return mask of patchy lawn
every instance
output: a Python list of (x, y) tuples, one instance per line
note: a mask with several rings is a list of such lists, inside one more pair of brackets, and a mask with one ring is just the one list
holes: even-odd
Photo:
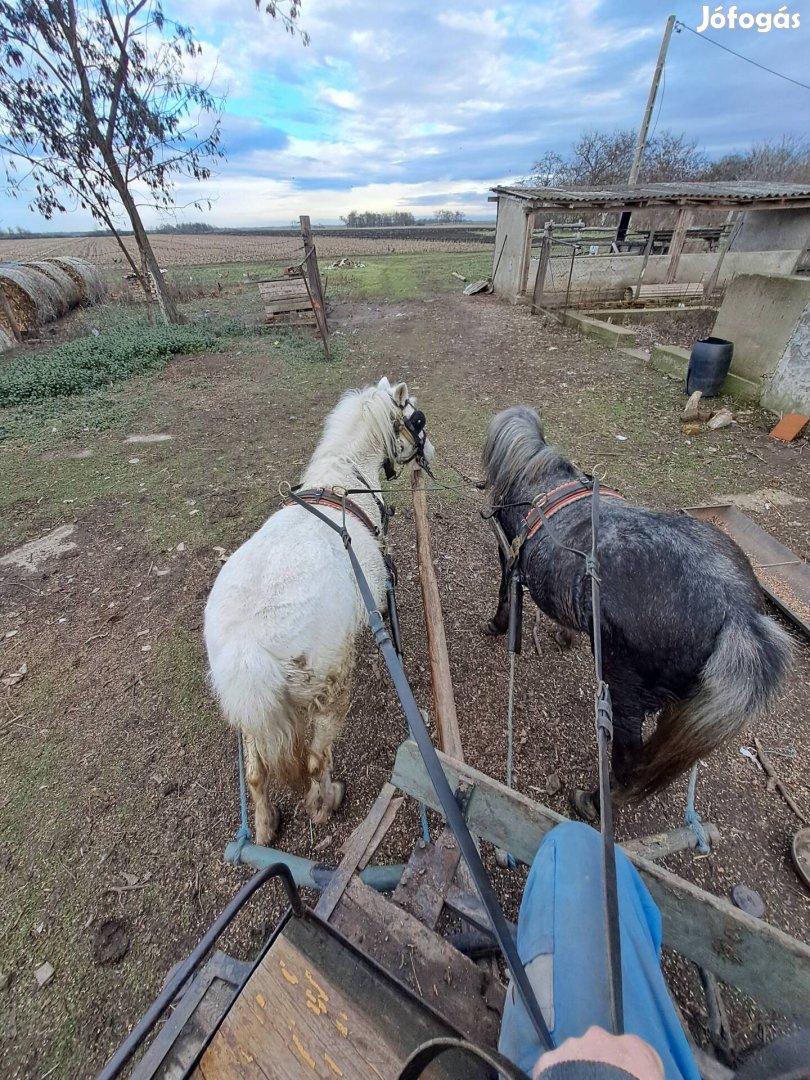
[[(407, 379), (424, 409), (439, 458), (430, 515), (461, 726), (468, 761), (501, 779), (504, 769), (507, 666), (503, 642), (482, 639), (478, 627), (494, 611), (497, 583), (493, 542), (479, 515), (480, 494), (460, 478), (477, 475), (481, 443), (492, 412), (520, 401), (542, 406), (549, 435), (583, 467), (602, 466), (608, 482), (648, 505), (673, 508), (726, 493), (779, 489), (799, 500), (786, 506), (761, 498), (756, 518), (805, 559), (810, 552), (808, 445), (780, 446), (767, 439), (769, 418), (755, 410), (740, 411), (736, 427), (685, 438), (676, 419), (685, 399), (680, 387), (643, 364), (487, 297), (463, 298), (453, 268), (469, 278), (487, 275), (490, 258), (471, 254), (369, 259), (365, 269), (329, 272), (337, 359), (325, 362), (316, 341), (281, 333), (248, 333), (215, 350), (173, 358), (164, 369), (19, 415), (0, 449), (0, 555), (59, 526), (72, 525), (75, 548), (32, 573), (0, 566), (0, 667), (5, 674), (28, 668), (23, 679), (0, 692), (0, 868), (6, 915), (0, 954), (0, 1074), (8, 1077), (92, 1075), (156, 994), (169, 967), (184, 955), (247, 875), (222, 861), (238, 817), (235, 740), (219, 719), (205, 687), (201, 626), (205, 598), (221, 563), (276, 508), (278, 482), (297, 478), (339, 393), (387, 375)], [(806, 939), (809, 901), (790, 867), (786, 844), (798, 823), (739, 750), (739, 741), (714, 755), (700, 770), (698, 808), (719, 827), (724, 840), (709, 860), (678, 856), (670, 866), (721, 896), (740, 880), (762, 893), (770, 922)], [(591, 659), (583, 644), (563, 656), (546, 633), (540, 658), (532, 650), (527, 616), (516, 722), (516, 787), (534, 797), (549, 771), (558, 773), (564, 790), (547, 801), (567, 813), (566, 791), (594, 778)], [(354, 701), (335, 769), (348, 783), (347, 801), (331, 825), (314, 831), (289, 796), (283, 800), (282, 847), (336, 864), (340, 844), (367, 811), (390, 770), (406, 728), (380, 661), (366, 640), (359, 654)], [(404, 479), (390, 485), (400, 511), (392, 523), (392, 547), (398, 563), (406, 663), (418, 701), (430, 701), (411, 516)], [(798, 801), (810, 801), (806, 719), (810, 666), (806, 645), (799, 647), (794, 687), (760, 731)], [(686, 783), (618, 820), (620, 836), (633, 836), (681, 823)], [(185, 306), (189, 314), (259, 319), (256, 289), (234, 280), (221, 296), (198, 298)], [(235, 953), (248, 953), (281, 908), (256, 905), (225, 943)], [(698, 1039), (704, 1020), (693, 970), (671, 965), (678, 995)], [(742, 1046), (776, 1023), (733, 995), (735, 1029)], [(410, 805), (380, 853), (385, 860), (406, 858), (419, 824)], [(129, 947), (118, 963), (100, 963), (96, 934), (108, 919), (120, 924)], [(508, 911), (514, 916), (523, 877), (495, 874)], [(47, 961), (56, 969), (51, 982), (36, 990), (33, 971)], [(146, 435), (171, 435), (162, 442), (127, 442)]]

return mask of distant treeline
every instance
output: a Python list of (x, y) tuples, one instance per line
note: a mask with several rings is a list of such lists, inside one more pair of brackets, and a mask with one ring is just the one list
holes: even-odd
[(349, 228), (371, 228), (404, 227), (439, 223), (444, 224), (465, 222), (465, 216), (462, 211), (437, 210), (431, 218), (416, 219), (413, 213), (400, 211), (380, 212), (367, 211), (363, 212), (352, 211), (339, 219)]
[(193, 235), (211, 233), (217, 232), (221, 230), (205, 222), (192, 222), (173, 225), (169, 224), (163, 225), (154, 231), (162, 234), (166, 233), (175, 234), (191, 234)]

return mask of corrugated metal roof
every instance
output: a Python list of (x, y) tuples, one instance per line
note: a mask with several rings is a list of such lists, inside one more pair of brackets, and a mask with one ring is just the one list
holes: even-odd
[(767, 205), (810, 201), (810, 185), (752, 181), (662, 183), (632, 186), (620, 185), (603, 188), (570, 187), (571, 188), (502, 186), (491, 189), (498, 195), (506, 195), (528, 202), (545, 206), (578, 206), (582, 208), (588, 204), (594, 207), (646, 205), (706, 205), (738, 203), (748, 205)]

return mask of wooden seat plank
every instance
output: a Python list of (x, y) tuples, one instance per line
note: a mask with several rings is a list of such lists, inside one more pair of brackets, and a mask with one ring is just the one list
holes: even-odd
[[(334, 935), (312, 916), (291, 919), (262, 959), (207, 1048), (195, 1074), (198, 1080), (224, 1080), (233, 1076), (262, 1080), (297, 1080), (303, 1075), (318, 1080), (331, 1080), (341, 1076), (355, 1080), (385, 1080), (398, 1074), (405, 1060), (415, 1048), (431, 1038), (456, 1034), (456, 1030)], [(445, 1062), (437, 1063), (424, 1073), (427, 1080), (482, 1080), (482, 1067), (464, 1056), (454, 1055)]]
[(205, 1080), (222, 1080), (233, 1075), (260, 1078), (266, 1075), (274, 1080), (300, 1080), (301, 1075), (331, 1080), (338, 1076), (375, 1079), (395, 1075), (402, 1063), (400, 1058), (338, 986), (311, 968), (311, 961), (282, 936), (278, 938), (245, 987), (199, 1064)]

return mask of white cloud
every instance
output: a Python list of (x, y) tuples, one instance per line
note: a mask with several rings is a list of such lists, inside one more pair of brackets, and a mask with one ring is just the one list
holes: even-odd
[(325, 87), (320, 90), (318, 95), (320, 99), (341, 109), (351, 111), (355, 111), (360, 108), (361, 103), (359, 97), (350, 91), (337, 89), (330, 87)]

